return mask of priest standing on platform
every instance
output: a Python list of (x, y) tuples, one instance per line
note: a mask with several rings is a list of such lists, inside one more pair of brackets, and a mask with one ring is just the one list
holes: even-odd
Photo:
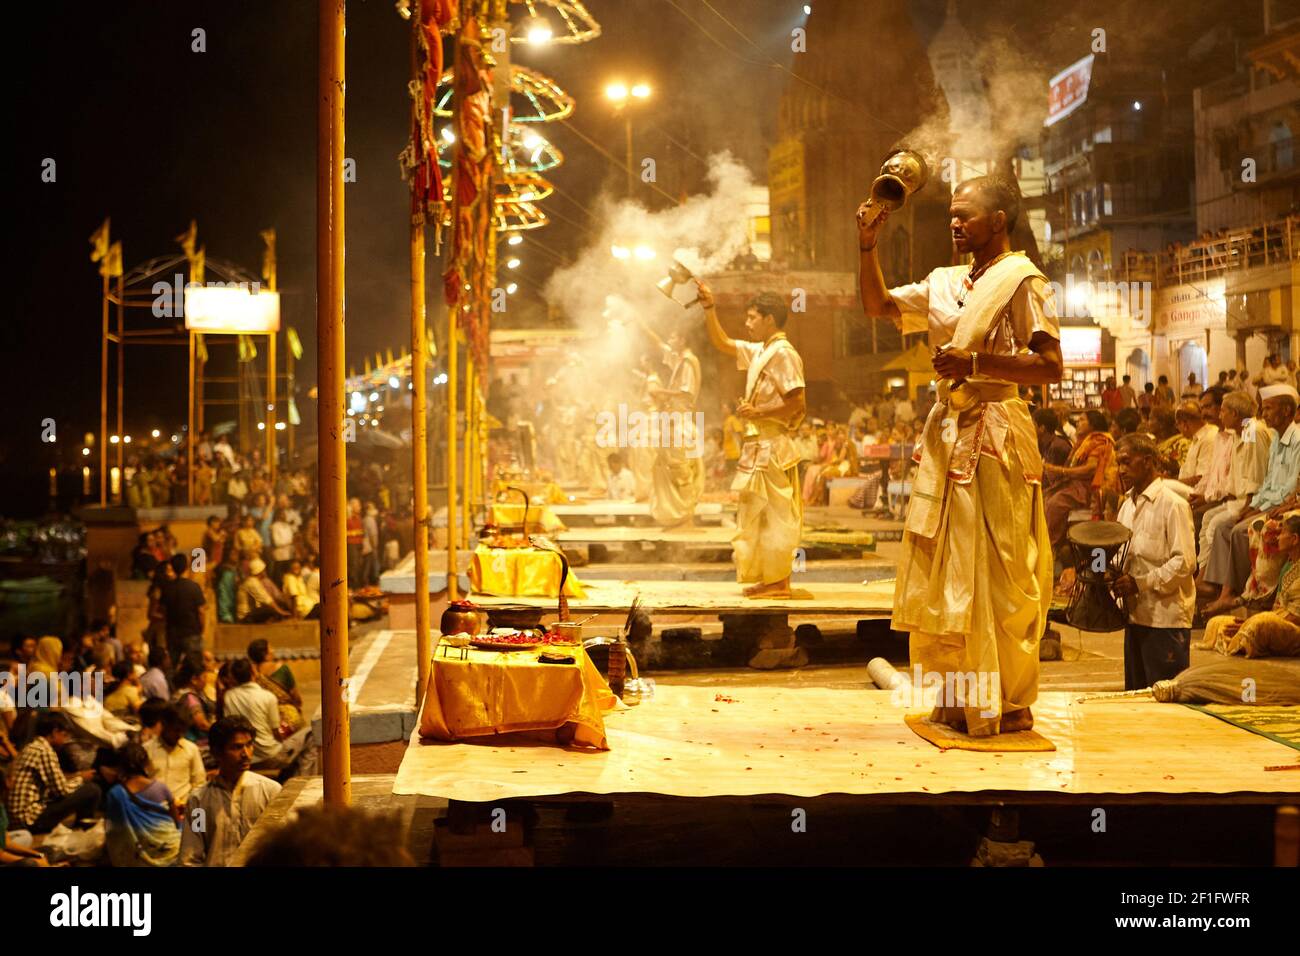
[(737, 532), (732, 541), (738, 583), (748, 584), (743, 593), (752, 598), (789, 598), (794, 553), (802, 539), (802, 502), (797, 472), (799, 457), (790, 438), (806, 413), (803, 361), (783, 331), (788, 313), (783, 299), (772, 293), (761, 293), (749, 302), (745, 326), (751, 341), (728, 338), (720, 325), (710, 290), (699, 282), (699, 301), (705, 312), (710, 340), (719, 351), (736, 357), (738, 369), (746, 371), (745, 393), (734, 413), (745, 421), (744, 441), (731, 490), (738, 491)]
[(927, 332), (939, 385), (938, 399), (928, 416), (917, 454), (918, 467), (906, 518), (894, 598), (893, 627), (908, 632), (912, 664), (944, 677), (944, 689), (931, 718), (977, 737), (1030, 729), (1038, 681), (1038, 645), (1050, 606), (1053, 564), (1041, 488), (1042, 465), (1033, 421), (1017, 386), (1059, 382), (1062, 370), (1057, 314), (1048, 281), (1023, 253), (1011, 250), (1010, 236), (1019, 212), (1018, 190), (1000, 177), (981, 177), (959, 185), (950, 203), (950, 228), (957, 252), (974, 256), (970, 265), (937, 268), (921, 281), (887, 291), (875, 249), (886, 214), (866, 222), (859, 209), (860, 287), (866, 316), (892, 318), (904, 334)]
[(681, 330), (673, 329), (666, 343), (642, 322), (641, 327), (660, 349), (664, 364), (671, 370), (667, 387), (650, 389), (656, 404), (668, 416), (660, 415), (659, 444), (652, 469), (652, 489), (650, 506), (651, 520), (667, 529), (693, 527), (696, 506), (705, 484), (702, 445), (703, 438), (696, 426), (696, 406), (701, 384), (700, 361), (689, 347)]

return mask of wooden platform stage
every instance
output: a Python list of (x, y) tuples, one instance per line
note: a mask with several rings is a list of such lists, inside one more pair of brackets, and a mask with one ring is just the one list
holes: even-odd
[[(720, 614), (732, 615), (857, 616), (862, 619), (889, 617), (892, 610), (894, 583), (892, 578), (860, 584), (826, 583), (800, 583), (796, 574), (791, 599), (747, 598), (742, 594), (742, 586), (732, 581), (631, 581), (596, 580), (584, 581), (586, 598), (569, 600), (571, 617), (594, 613), (626, 613), (634, 597), (639, 597), (641, 606), (651, 614), (711, 615)], [(555, 612), (555, 598), (506, 597), (472, 594), (470, 600), (489, 609), (535, 609), (540, 612)]]
[(1058, 747), (1054, 752), (998, 754), (940, 750), (911, 733), (887, 691), (816, 688), (784, 688), (737, 685), (703, 687), (661, 684), (652, 700), (608, 714), (606, 721), (610, 751), (597, 753), (566, 750), (549, 744), (507, 737), (473, 743), (423, 742), (415, 731), (394, 783), (393, 792), (473, 803), (567, 795), (647, 794), (684, 798), (849, 795), (864, 801), (891, 804), (1093, 804), (1104, 796), (1111, 804), (1300, 804), (1300, 771), (1264, 768), (1298, 763), (1296, 750), (1180, 705), (1130, 701), (1075, 703), (1076, 694), (1042, 692), (1034, 708), (1037, 729)]
[[(736, 528), (722, 525), (698, 525), (691, 528), (630, 527), (624, 526), (571, 528), (555, 536), (556, 543), (567, 549), (601, 547), (611, 552), (638, 554), (660, 550), (673, 549), (683, 552), (698, 551), (724, 552), (729, 561)], [(813, 528), (804, 528), (800, 544), (809, 555), (816, 552), (857, 556), (875, 549), (876, 538), (872, 532), (842, 528)]]

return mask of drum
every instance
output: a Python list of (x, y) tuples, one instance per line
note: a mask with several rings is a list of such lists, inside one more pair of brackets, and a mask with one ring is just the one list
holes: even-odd
[(1109, 632), (1123, 629), (1128, 621), (1128, 613), (1111, 591), (1112, 583), (1122, 574), (1131, 536), (1130, 529), (1116, 522), (1090, 521), (1074, 524), (1068, 530), (1067, 535), (1075, 557), (1076, 577), (1066, 614), (1066, 622), (1082, 631)]

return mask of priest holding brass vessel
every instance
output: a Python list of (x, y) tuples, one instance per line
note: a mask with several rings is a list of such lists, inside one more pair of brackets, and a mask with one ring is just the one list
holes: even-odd
[(858, 213), (861, 300), (867, 317), (890, 317), (904, 334), (927, 332), (939, 389), (914, 456), (917, 468), (906, 518), (893, 607), (893, 627), (908, 632), (912, 664), (945, 678), (931, 719), (977, 737), (1030, 729), (1038, 682), (1038, 645), (1049, 611), (1053, 567), (1041, 487), (1042, 463), (1029, 410), (1017, 387), (1059, 381), (1062, 373), (1058, 321), (1051, 289), (1045, 277), (1022, 252), (1011, 250), (1010, 236), (1019, 212), (1018, 189), (1002, 178), (985, 176), (958, 185), (950, 204), (950, 229), (957, 252), (973, 257), (968, 265), (937, 268), (919, 282), (887, 290), (875, 248), (888, 215), (924, 182), (924, 162), (918, 177), (916, 153), (893, 153)]

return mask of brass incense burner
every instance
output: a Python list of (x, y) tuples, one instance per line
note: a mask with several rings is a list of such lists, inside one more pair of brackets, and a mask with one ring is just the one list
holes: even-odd
[(873, 222), (885, 211), (892, 211), (902, 207), (910, 196), (923, 187), (928, 179), (928, 168), (923, 156), (912, 150), (900, 149), (889, 154), (881, 168), (880, 174), (872, 183), (870, 196), (859, 213), (860, 223), (865, 226)]

